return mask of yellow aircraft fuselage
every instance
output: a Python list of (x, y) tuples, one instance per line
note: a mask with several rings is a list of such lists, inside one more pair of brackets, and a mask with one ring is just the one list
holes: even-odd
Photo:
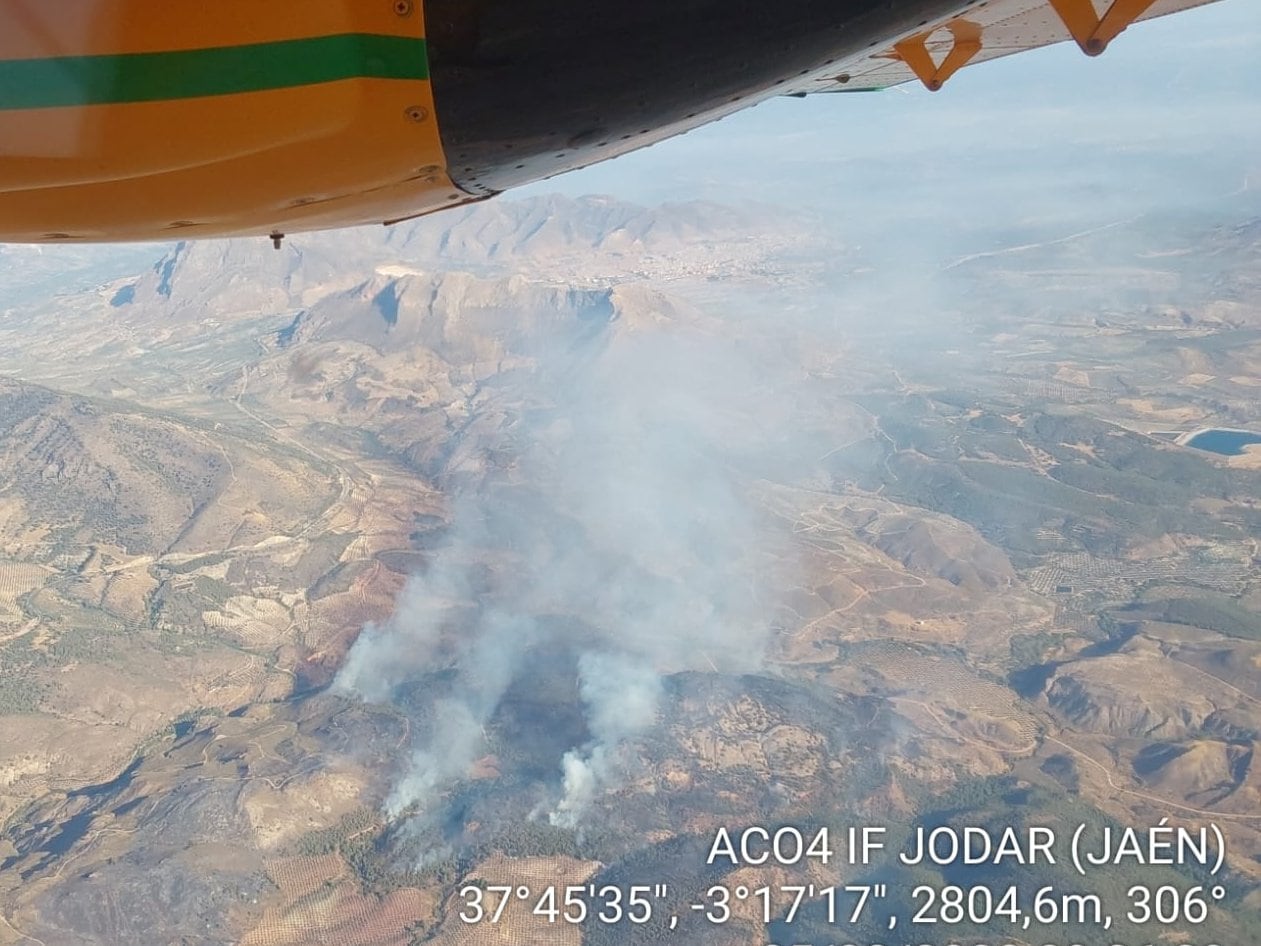
[(230, 0), (203, 3), (144, 0), (0, 0), (0, 239), (14, 241), (147, 239), (308, 229), (390, 220), (470, 200), (448, 179), (436, 119), (420, 5), (409, 2)]

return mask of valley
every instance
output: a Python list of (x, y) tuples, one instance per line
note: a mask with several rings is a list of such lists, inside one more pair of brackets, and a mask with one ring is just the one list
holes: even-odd
[[(1121, 227), (967, 253), (920, 285), (880, 296), (890, 265), (790, 214), (698, 202), (645, 208), (601, 198), (499, 201), (386, 231), (300, 237), (276, 252), (265, 241), (182, 244), (83, 263), (93, 288), (4, 303), (0, 354), (0, 943), (461, 944), (492, 935), (457, 919), (461, 883), (669, 883), (677, 910), (715, 883), (961, 882), (948, 871), (707, 868), (704, 840), (724, 825), (880, 823), (901, 839), (918, 823), (1014, 826), (1218, 824), (1226, 836), (1228, 900), (1214, 911), (1214, 936), (1244, 943), (1261, 929), (1261, 781), (1253, 758), (1261, 729), (1261, 473), (1252, 450), (1226, 457), (1178, 442), (1201, 428), (1256, 429), (1261, 350), (1261, 228), (1252, 217), (1142, 218)], [(761, 943), (767, 928), (748, 909), (723, 928), (684, 923), (693, 943)], [(566, 928), (572, 943), (655, 942), (658, 927)], [(544, 919), (521, 912), (496, 933), (524, 943), (561, 941)], [(1188, 885), (1195, 871), (1162, 867), (1143, 880)], [(1025, 882), (1068, 884), (1069, 875), (1042, 864)], [(1122, 867), (1098, 879), (1113, 894), (1134, 877)], [(793, 935), (822, 942), (826, 925), (800, 925)]]

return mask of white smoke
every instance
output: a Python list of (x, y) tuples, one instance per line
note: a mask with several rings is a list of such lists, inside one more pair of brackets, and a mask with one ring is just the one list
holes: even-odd
[(548, 817), (553, 825), (575, 828), (596, 794), (615, 775), (616, 753), (626, 740), (650, 727), (656, 720), (662, 692), (662, 679), (651, 666), (637, 659), (605, 653), (586, 653), (579, 660), (580, 692), (588, 711), (588, 723), (593, 739), (587, 747), (568, 751), (563, 758), (563, 797)]
[(336, 682), (337, 689), (373, 701), (389, 701), (403, 685), (438, 678), (427, 728), (389, 799), (388, 810), (433, 809), (479, 758), (493, 751), (493, 718), (509, 688), (531, 683), (519, 680), (525, 660), (540, 650), (577, 657), (578, 687), (589, 737), (563, 755), (551, 801), (537, 810), (557, 826), (576, 827), (602, 793), (618, 788), (633, 763), (627, 748), (655, 724), (661, 711), (664, 675), (686, 670), (743, 671), (761, 666), (770, 622), (761, 585), (761, 522), (747, 496), (753, 469), (768, 461), (768, 441), (783, 431), (756, 373), (718, 337), (695, 338), (677, 331), (621, 332), (613, 321), (597, 341), (578, 347), (566, 336), (541, 353), (530, 376), (495, 392), (517, 417), (481, 448), (500, 463), (454, 498), (451, 531), (423, 574), (412, 579), (388, 622), (364, 629)]

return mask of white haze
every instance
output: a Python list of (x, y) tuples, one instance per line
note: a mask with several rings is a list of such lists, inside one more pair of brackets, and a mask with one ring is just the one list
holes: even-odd
[[(409, 585), (388, 623), (364, 631), (337, 682), (343, 692), (385, 702), (410, 682), (447, 670), (452, 676), (388, 804), (391, 811), (432, 808), (494, 745), (493, 719), (505, 694), (537, 648), (574, 653), (589, 737), (564, 754), (537, 815), (561, 826), (580, 825), (593, 804), (625, 776), (628, 746), (650, 731), (663, 709), (663, 679), (671, 672), (757, 669), (766, 650), (772, 586), (754, 552), (767, 538), (746, 494), (755, 471), (782, 470), (787, 479), (808, 477), (801, 451), (785, 449), (790, 375), (767, 378), (764, 351), (756, 373), (738, 352), (663, 326), (642, 332), (614, 324), (611, 345), (576, 346), (577, 333), (558, 333), (518, 390), (488, 394), (551, 411), (520, 414), (508, 440), (510, 462), (452, 495), (450, 541)], [(773, 102), (658, 147), (523, 191), (603, 192), (648, 201), (699, 197), (729, 202), (772, 201), (817, 212), (821, 228), (864, 246), (878, 284), (846, 284), (855, 327), (878, 333), (902, 310), (941, 315), (941, 299), (924, 288), (925, 276), (967, 252), (1061, 236), (1160, 209), (1236, 205), (1255, 171), (1261, 125), (1253, 82), (1259, 25), (1253, 0), (1231, 0), (1128, 31), (1100, 61), (1065, 46), (967, 69), (937, 96), (917, 90)], [(777, 337), (781, 312), (770, 311), (762, 329), (767, 340)], [(928, 333), (911, 342), (936, 357)], [(487, 584), (480, 569), (490, 560), (494, 579)]]
[[(528, 399), (510, 431), (508, 444), (490, 444), (500, 463), (453, 497), (450, 540), (409, 584), (389, 622), (365, 629), (336, 682), (342, 692), (386, 702), (400, 685), (445, 670), (453, 681), (434, 709), (430, 739), (415, 749), (387, 804), (388, 811), (430, 810), (475, 761), (494, 749), (491, 720), (530, 652), (574, 653), (589, 739), (569, 747), (538, 816), (560, 826), (577, 827), (594, 798), (620, 782), (627, 742), (647, 731), (659, 717), (663, 675), (686, 670), (752, 671), (761, 665), (767, 640), (770, 595), (754, 557), (766, 538), (745, 494), (752, 470), (775, 463), (783, 440), (764, 400), (768, 385), (733, 348), (668, 327), (638, 331), (614, 321), (583, 342), (567, 327), (538, 352), (532, 369), (499, 397)], [(452, 608), (475, 600), (473, 615)], [(483, 579), (487, 561), (493, 562), (493, 580)]]

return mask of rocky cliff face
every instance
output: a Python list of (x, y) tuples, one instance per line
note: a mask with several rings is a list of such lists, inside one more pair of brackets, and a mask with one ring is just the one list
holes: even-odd
[[(0, 381), (0, 815), (0, 908), (19, 935), (49, 943), (464, 944), (474, 933), (456, 919), (458, 882), (669, 882), (680, 915), (713, 884), (848, 883), (856, 871), (715, 871), (703, 862), (708, 832), (751, 824), (907, 824), (942, 817), (979, 824), (1146, 820), (1162, 803), (1223, 814), (1242, 891), (1256, 874), (1258, 645), (1242, 620), (1214, 628), (1160, 623), (1156, 606), (1125, 610), (1155, 587), (1222, 600), (1175, 614), (1219, 618), (1255, 604), (1254, 483), (1124, 426), (1110, 392), (1095, 392), (1107, 346), (1108, 374), (1149, 385), (1152, 364), (1209, 374), (1248, 350), (1171, 355), (1201, 338), (1156, 339), (1142, 313), (1102, 330), (1083, 315), (1067, 327), (995, 302), (989, 267), (1020, 267), (1021, 253), (973, 258), (982, 286), (961, 329), (939, 313), (908, 329), (889, 310), (864, 311), (847, 295), (786, 260), (814, 239), (803, 221), (697, 203), (645, 209), (600, 198), (498, 201), (390, 230), (290, 237), (278, 253), (265, 241), (190, 244), (0, 323), (0, 366), (39, 381)], [(750, 910), (721, 930), (679, 922), (688, 943), (766, 942), (767, 930)], [(554, 943), (556, 928), (522, 913), (505, 936)], [(648, 932), (589, 929), (584, 942), (639, 942)], [(1029, 377), (1079, 385), (1078, 400), (1047, 406), (1055, 391)], [(1220, 941), (1250, 941), (1227, 906)], [(1209, 382), (1198, 376), (1186, 398), (1202, 407)], [(902, 889), (947, 878), (898, 876)]]

